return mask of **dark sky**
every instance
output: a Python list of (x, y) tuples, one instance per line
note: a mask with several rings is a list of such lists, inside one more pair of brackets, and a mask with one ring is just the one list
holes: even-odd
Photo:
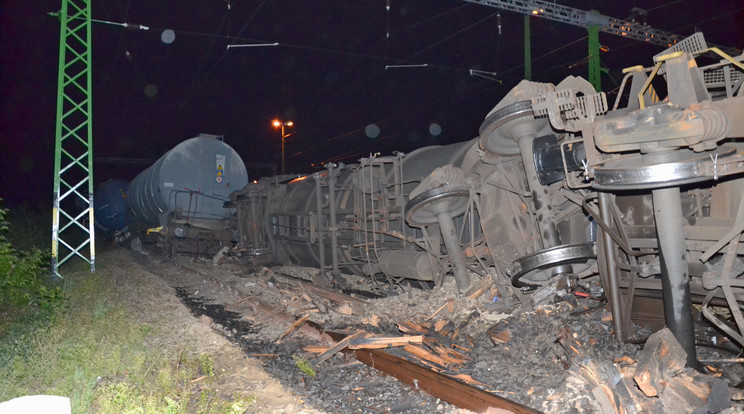
[[(156, 159), (179, 142), (202, 132), (221, 135), (247, 162), (280, 162), (280, 134), (270, 123), (276, 117), (296, 122), (287, 144), (287, 170), (300, 172), (311, 171), (311, 164), (332, 160), (351, 162), (372, 152), (408, 151), (423, 146), (456, 142), (475, 137), (483, 117), (523, 76), (523, 16), (507, 11), (501, 11), (502, 34), (498, 32), (496, 9), (455, 0), (392, 0), (389, 14), (385, 9), (385, 0), (92, 0), (93, 18), (146, 25), (151, 30), (139, 31), (98, 23), (93, 26), (93, 94), (94, 156)], [(59, 31), (59, 21), (46, 13), (59, 10), (61, 1), (1, 0), (0, 11), (0, 196), (15, 204), (25, 201), (47, 205), (51, 200)], [(648, 10), (647, 23), (656, 28), (684, 35), (703, 30), (709, 42), (740, 48), (744, 45), (744, 4), (740, 0), (580, 1), (562, 0), (557, 3), (585, 10), (595, 9), (609, 16), (628, 19), (634, 6)], [(587, 41), (585, 29), (532, 17), (533, 80), (556, 83), (569, 74), (586, 76)], [(610, 48), (601, 58), (611, 75), (602, 77), (605, 91), (613, 90), (621, 80), (620, 69), (638, 64), (651, 65), (651, 56), (663, 48), (600, 33), (600, 43)], [(111, 178), (131, 179), (144, 165), (95, 164), (95, 183)], [(274, 47), (225, 49), (228, 44), (280, 43)], [(502, 83), (469, 75), (470, 68), (494, 73)], [(174, 31), (176, 39), (168, 45), (160, 39), (166, 28)], [(379, 128), (379, 135), (371, 139), (365, 131), (370, 124)], [(386, 65), (423, 65), (427, 67), (385, 69)]]

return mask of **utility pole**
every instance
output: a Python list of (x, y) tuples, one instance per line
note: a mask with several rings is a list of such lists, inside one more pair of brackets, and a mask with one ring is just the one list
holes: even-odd
[[(91, 0), (63, 0), (58, 16), (60, 21), (60, 36), (55, 143), (51, 269), (53, 277), (59, 277), (58, 267), (71, 258), (76, 256), (90, 264), (91, 273), (95, 271), (95, 242), (94, 238), (92, 126), (91, 17)], [(86, 246), (90, 250), (86, 256)]]

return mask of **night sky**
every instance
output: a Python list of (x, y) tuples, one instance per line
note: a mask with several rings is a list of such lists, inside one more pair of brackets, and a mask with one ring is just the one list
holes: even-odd
[[(178, 143), (201, 132), (221, 135), (247, 162), (280, 162), (280, 133), (270, 123), (275, 118), (294, 121), (287, 144), (287, 171), (310, 172), (321, 162), (338, 161), (350, 162), (374, 152), (408, 151), (423, 146), (457, 142), (475, 137), (483, 117), (523, 76), (523, 16), (502, 10), (500, 35), (496, 9), (455, 0), (391, 0), (389, 14), (385, 9), (385, 0), (179, 0), (92, 0), (93, 18), (149, 26), (148, 32), (99, 23), (93, 24), (93, 120), (95, 157), (156, 159)], [(46, 13), (59, 10), (61, 1), (1, 0), (0, 11), (0, 196), (13, 205), (26, 201), (32, 205), (51, 206), (59, 26), (58, 20)], [(630, 17), (632, 7), (646, 8), (648, 25), (685, 36), (702, 30), (709, 42), (740, 49), (744, 44), (744, 3), (740, 0), (580, 1), (562, 0), (557, 3), (624, 19)], [(556, 83), (568, 75), (586, 76), (587, 41), (585, 29), (531, 17), (533, 80)], [(652, 56), (664, 48), (601, 33), (600, 42), (610, 49), (602, 55), (602, 63), (610, 72), (602, 78), (604, 91), (614, 90), (622, 78), (620, 69), (639, 64), (650, 66)], [(127, 165), (98, 162), (95, 167), (95, 184), (110, 178), (131, 179), (147, 165)], [(226, 49), (227, 44), (276, 43), (280, 46)], [(495, 73), (497, 81), (469, 75), (470, 68)], [(176, 36), (172, 43), (163, 42), (163, 31), (170, 28)], [(384, 69), (388, 65), (425, 65), (421, 67)], [(250, 177), (266, 172), (249, 168)]]

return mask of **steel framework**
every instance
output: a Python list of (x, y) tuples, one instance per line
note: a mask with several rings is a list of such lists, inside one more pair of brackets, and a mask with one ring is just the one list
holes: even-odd
[[(62, 6), (58, 16), (60, 20), (60, 39), (55, 142), (51, 270), (54, 276), (59, 276), (58, 267), (71, 258), (77, 256), (90, 264), (91, 272), (95, 272), (95, 247), (94, 238), (92, 129), (91, 44), (91, 0), (62, 0)], [(85, 247), (89, 247), (89, 256), (85, 255)]]
[[(592, 26), (597, 26), (600, 31), (669, 48), (686, 37), (656, 29), (646, 24), (614, 18), (592, 11), (581, 10), (546, 1), (536, 0), (463, 0), (469, 2), (540, 17), (586, 28)], [(730, 55), (735, 56), (742, 52), (736, 49), (716, 46)]]
[[(656, 29), (646, 24), (637, 22), (613, 18), (594, 11), (587, 11), (573, 8), (550, 2), (539, 0), (463, 0), (468, 2), (548, 19), (588, 29), (589, 43), (589, 80), (597, 92), (601, 91), (598, 32), (603, 32), (669, 48), (675, 45), (686, 37)], [(525, 18), (525, 78), (529, 80), (531, 75), (531, 63), (529, 41), (529, 23)], [(742, 53), (740, 49), (712, 45), (732, 56), (737, 56)]]

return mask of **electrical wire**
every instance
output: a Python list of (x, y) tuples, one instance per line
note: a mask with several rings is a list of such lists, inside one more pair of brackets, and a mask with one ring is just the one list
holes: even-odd
[(461, 29), (454, 33), (434, 43), (407, 57), (406, 60), (409, 60), (416, 56), (417, 56), (453, 38), (466, 31), (471, 29), (476, 26), (495, 16), (498, 12), (493, 13), (486, 17)]
[(664, 4), (656, 6), (651, 8), (645, 9), (646, 12), (654, 11), (655, 10), (669, 6), (673, 4), (679, 3), (683, 1), (684, 0), (675, 0)]
[[(195, 80), (186, 95), (187, 96), (183, 103), (179, 107), (182, 109), (186, 108), (188, 101), (196, 90), (200, 89), (202, 85), (206, 82), (225, 56), (228, 50), (226, 48), (214, 62), (206, 73), (201, 81), (197, 83)], [(237, 36), (234, 38), (228, 35), (227, 36), (223, 36), (216, 33), (213, 38), (213, 42), (210, 44), (210, 48), (216, 38), (224, 38), (233, 39), (233, 44), (235, 44), (235, 40), (239, 40), (245, 30), (265, 4), (267, 0), (263, 0), (253, 12), (249, 18), (241, 28)], [(181, 33), (188, 33), (194, 35), (206, 35), (206, 34), (197, 32), (179, 31)], [(225, 14), (230, 13), (231, 8), (230, 6)]]
[[(363, 56), (359, 56), (357, 60), (348, 66), (338, 77), (341, 78), (351, 71), (357, 66), (366, 58), (372, 56), (370, 53), (383, 43), (386, 43), (386, 49), (385, 58), (390, 59), (389, 47), (390, 37), (395, 38), (408, 31), (443, 17), (460, 10), (470, 5), (467, 3), (461, 5), (437, 14), (424, 20), (411, 24), (404, 28), (394, 32), (389, 36), (381, 39), (374, 45), (366, 50)], [(328, 85), (321, 90), (320, 95), (324, 96), (330, 85)], [(334, 91), (337, 93), (343, 93), (350, 88), (346, 87), (340, 91)]]

